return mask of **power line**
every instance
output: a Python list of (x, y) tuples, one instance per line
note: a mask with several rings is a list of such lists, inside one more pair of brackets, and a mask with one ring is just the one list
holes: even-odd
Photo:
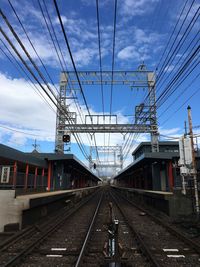
[[(53, 95), (51, 96), (49, 94), (44, 87), (43, 87), (45, 91), (55, 104), (56, 104), (55, 101), (56, 99), (57, 100), (57, 98), (53, 91), (48, 84), (48, 83), (45, 78), (41, 72), (38, 67), (33, 60), (30, 55), (21, 41), (19, 37), (11, 25), (6, 17), (3, 13), (1, 9), (0, 12), (0, 14), (6, 23), (6, 24), (19, 44), (29, 60), (39, 75), (41, 79), (42, 79), (47, 87), (51, 93)], [(2, 29), (3, 28), (0, 28), (2, 33), (4, 37), (11, 46), (12, 48), (14, 47), (11, 41)], [(22, 58), (20, 54), (17, 52), (20, 57), (21, 60), (23, 60), (25, 64), (23, 65), (27, 65), (28, 69), (31, 71), (34, 76), (34, 77), (39, 84), (39, 81), (37, 77), (35, 75), (30, 68)], [(55, 100), (52, 97), (53, 96), (55, 99)]]
[(195, 92), (188, 98), (186, 100), (179, 108), (174, 111), (176, 112), (173, 112), (173, 114), (172, 114), (161, 124), (164, 125), (168, 120), (169, 122), (169, 120), (174, 114), (174, 113), (176, 113), (187, 103), (188, 103), (189, 100), (200, 91), (200, 88), (197, 88), (197, 90), (195, 90)]
[[(200, 30), (199, 30), (194, 37), (189, 43), (185, 50), (181, 55), (176, 63), (175, 65), (174, 63), (174, 65), (170, 71), (170, 72), (167, 76), (162, 82), (160, 86), (160, 88), (162, 87), (167, 80), (171, 75), (177, 66), (178, 66), (182, 59), (185, 60), (185, 58), (184, 58), (189, 49), (191, 50), (195, 48), (199, 41), (199, 36)], [(190, 49), (192, 45), (193, 41), (197, 38), (197, 40), (195, 44), (193, 45), (192, 49)]]
[[(82, 87), (77, 70), (75, 64), (70, 47), (66, 33), (64, 27), (58, 7), (56, 0), (53, 0), (54, 2), (55, 7), (56, 11), (61, 27), (62, 31), (64, 36), (65, 42), (67, 46), (71, 61), (74, 69), (79, 86), (83, 97), (84, 101), (86, 107), (92, 123), (92, 119), (88, 105)], [(96, 141), (95, 135), (94, 134), (94, 140), (97, 154), (98, 160), (99, 158), (98, 151)]]
[(37, 52), (25, 28), (18, 15), (16, 12), (15, 8), (14, 7), (10, 1), (11, 0), (8, 0), (9, 4), (18, 20), (18, 21), (22, 28), (30, 44), (38, 58), (44, 69), (49, 79), (57, 92), (59, 93), (57, 88), (56, 88), (52, 79), (50, 76), (49, 71), (48, 73), (47, 69), (38, 53)]
[(190, 84), (183, 88), (180, 94), (173, 100), (161, 114), (159, 117), (160, 117), (165, 114), (168, 109), (174, 105), (181, 96), (185, 93), (186, 93), (186, 92), (191, 86), (198, 77), (200, 77), (200, 73), (198, 74), (197, 74), (195, 78), (190, 82)]
[[(159, 61), (156, 68), (157, 70), (164, 56), (165, 52), (166, 52), (169, 45), (173, 36), (178, 25), (180, 20), (181, 20), (181, 18), (188, 2), (188, 0), (186, 0), (180, 13), (177, 21), (171, 33), (170, 38), (169, 38), (164, 50), (163, 51), (163, 52)], [(171, 50), (170, 48), (169, 51)], [(167, 59), (167, 56), (166, 57)]]
[[(161, 103), (159, 107), (165, 102), (168, 100), (170, 96), (174, 93), (178, 86), (178, 84), (174, 90), (172, 86), (179, 82), (179, 85), (186, 79), (198, 64), (198, 62), (192, 69), (191, 63), (197, 54), (199, 50), (198, 46), (196, 50), (189, 53), (187, 58), (185, 59), (186, 63), (179, 68), (163, 91), (157, 99), (156, 104), (159, 102)], [(185, 41), (189, 33), (196, 22), (198, 17), (199, 8), (198, 8), (189, 23), (180, 40), (179, 41), (170, 57), (171, 59), (176, 56), (174, 52), (178, 53), (177, 52), (178, 48), (180, 49), (180, 48), (183, 44), (183, 39), (185, 43)], [(191, 5), (185, 17), (181, 26), (182, 27), (187, 17), (192, 6)], [(184, 77), (182, 79), (182, 77), (184, 73)], [(195, 2), (193, 1), (192, 5)], [(175, 43), (172, 44), (175, 46)], [(145, 100), (146, 101), (148, 95)], [(195, 46), (191, 49), (192, 50)], [(169, 62), (168, 60), (167, 65)], [(191, 67), (190, 68), (190, 69), (187, 68)], [(180, 29), (179, 32), (180, 34)], [(193, 64), (194, 66), (194, 61)]]
[(99, 11), (98, 0), (96, 0), (96, 5), (97, 21), (98, 36), (98, 40), (99, 54), (99, 58), (100, 70), (101, 86), (101, 92), (102, 100), (102, 104), (103, 116), (104, 114), (104, 99), (103, 84), (102, 79), (103, 81), (102, 72), (102, 63), (101, 48), (100, 30), (99, 15)]
[[(196, 15), (197, 15), (199, 10), (200, 10), (200, 7), (199, 7), (189, 24), (187, 28), (179, 41), (174, 51), (174, 52), (178, 52), (182, 46), (184, 42), (185, 42), (187, 37), (191, 31), (193, 27), (199, 16), (198, 14), (197, 18)], [(168, 64), (169, 64), (171, 60), (172, 61), (175, 57), (175, 53), (173, 57), (172, 58), (172, 54), (167, 63)], [(160, 81), (158, 76), (158, 85), (159, 83), (161, 80)], [(165, 74), (166, 76), (166, 70), (163, 76), (163, 78)], [(196, 17), (196, 19), (194, 18)], [(190, 27), (190, 31), (189, 29)], [(169, 68), (169, 65), (168, 66)]]
[[(174, 50), (172, 50), (181, 31), (184, 25), (192, 7), (195, 1), (196, 0), (193, 0), (181, 24), (181, 26), (178, 31), (169, 50), (160, 70), (158, 74), (157, 80), (159, 80), (162, 76), (164, 72), (166, 66), (169, 64), (170, 60), (177, 50), (188, 29), (188, 26), (186, 30), (179, 41)], [(181, 18), (183, 10), (184, 11), (186, 4), (185, 4), (183, 9), (179, 17), (178, 22)], [(178, 24), (176, 24), (175, 29), (177, 25)], [(170, 55), (171, 53), (171, 57)], [(194, 19), (194, 16), (193, 17)]]
[[(105, 125), (105, 121), (104, 112), (105, 112), (104, 107), (104, 94), (103, 85), (102, 68), (102, 60), (101, 47), (101, 43), (100, 28), (99, 11), (99, 9), (98, 0), (96, 0), (96, 8), (97, 20), (97, 24), (98, 40), (99, 56), (100, 72), (100, 76), (101, 82), (100, 86), (101, 90), (102, 106), (103, 116), (103, 121)], [(105, 132), (104, 134), (104, 148), (105, 146)], [(105, 159), (105, 154), (104, 156), (104, 161)]]
[[(161, 105), (160, 103), (160, 107), (172, 94), (172, 93), (169, 95), (170, 90), (174, 84), (181, 76), (190, 64), (191, 62), (195, 57), (198, 53), (200, 49), (200, 46), (198, 46), (192, 54), (187, 60), (181, 67), (181, 68), (178, 73), (174, 75), (173, 79), (172, 79), (165, 89), (158, 98), (157, 101), (159, 104), (159, 101), (163, 100), (164, 102), (163, 101)], [(184, 76), (181, 83), (183, 82), (192, 71), (191, 71), (190, 71), (188, 75)], [(199, 63), (195, 66), (196, 67)], [(195, 68), (191, 69), (193, 70)], [(166, 99), (164, 100), (162, 99)]]
[[(27, 81), (31, 87), (35, 92), (49, 107), (52, 111), (56, 113), (52, 106), (50, 104), (44, 96), (40, 91), (35, 84), (31, 79), (23, 68), (16, 59), (12, 53), (0, 37), (0, 40), (2, 43), (4, 47), (8, 52), (10, 55), (10, 56), (6, 54), (6, 52), (0, 47), (1, 52), (2, 52), (11, 63), (11, 64), (15, 66), (15, 67), (18, 71), (23, 77), (23, 74), (25, 74), (28, 80)], [(11, 58), (12, 56), (12, 60)]]
[[(3, 125), (0, 125), (0, 129), (1, 128), (11, 131), (24, 134), (29, 136), (40, 137), (48, 137), (46, 135), (44, 136), (37, 134), (33, 134), (29, 133), (19, 130), (14, 129)], [(53, 136), (52, 134), (51, 136)]]
[[(6, 34), (0, 26), (0, 31), (9, 44), (15, 52), (27, 69), (40, 86), (50, 99), (57, 108), (64, 114), (65, 114), (65, 111), (63, 112), (54, 100), (49, 94), (45, 88), (40, 82), (28, 65), (17, 50), (16, 48)], [(10, 24), (9, 23), (7, 19), (3, 13), (1, 9), (0, 12), (1, 15), (10, 27), (8, 28), (12, 29), (12, 31), (13, 35), (17, 37), (17, 41), (20, 42), (21, 46), (33, 65), (36, 66), (36, 70), (38, 70), (37, 66), (36, 65), (26, 50), (24, 46)], [(74, 134), (74, 136), (80, 149), (85, 157), (87, 158), (85, 159), (89, 159), (89, 158), (86, 153), (82, 147), (82, 145), (79, 140), (79, 137)], [(67, 117), (68, 122), (71, 119)], [(43, 77), (42, 74), (41, 76)], [(41, 74), (40, 72), (39, 74)], [(47, 83), (46, 85), (48, 85)], [(48, 87), (49, 89), (49, 86)]]
[[(111, 85), (110, 102), (110, 124), (111, 122), (112, 107), (113, 93), (113, 82), (114, 72), (115, 56), (115, 41), (116, 29), (116, 25), (117, 9), (117, 0), (115, 0), (114, 10), (114, 14), (113, 31), (113, 38), (112, 55), (112, 60), (111, 73), (112, 71), (111, 76)], [(110, 134), (109, 132), (108, 141), (108, 147), (110, 144)], [(109, 155), (109, 152), (108, 153)]]
[(111, 72), (112, 70), (111, 79), (111, 87), (110, 102), (110, 117), (112, 112), (112, 108), (113, 92), (113, 80), (114, 72), (115, 56), (115, 42), (116, 28), (116, 24), (117, 8), (117, 0), (115, 0), (114, 14), (114, 18), (113, 33), (113, 41), (112, 56), (112, 67)]
[[(53, 34), (53, 35), (52, 34), (48, 24), (46, 18), (39, 0), (38, 0), (38, 4), (44, 20), (52, 42), (58, 58), (58, 60), (60, 64), (62, 70), (66, 77), (64, 66), (64, 64), (66, 69), (67, 69), (67, 65), (63, 55), (62, 50), (55, 32), (51, 18), (49, 14), (48, 9), (44, 0), (43, 1), (44, 7), (50, 24)], [(81, 119), (81, 122), (84, 123), (82, 117), (79, 105), (79, 103), (75, 103), (77, 102), (74, 100), (76, 107)], [(91, 144), (91, 142), (88, 136), (89, 135), (86, 135), (90, 144)], [(71, 82), (71, 78), (69, 76), (69, 82)], [(59, 50), (60, 54), (59, 56), (58, 50)], [(70, 88), (70, 83), (68, 83), (68, 84)], [(55, 39), (55, 42), (53, 36), (54, 35)], [(73, 90), (72, 88), (72, 92), (73, 94)], [(81, 137), (80, 135), (80, 139), (81, 141)], [(68, 80), (67, 76), (66, 79)], [(72, 84), (71, 87), (73, 87)], [(57, 47), (56, 46), (57, 43)], [(58, 47), (58, 49), (56, 48)], [(73, 95), (74, 97), (74, 94)]]
[[(193, 0), (181, 24), (180, 29), (179, 29), (171, 46), (164, 61), (158, 74), (156, 78), (156, 86), (158, 87), (158, 85), (166, 74), (166, 68), (170, 62), (171, 61), (175, 58), (176, 55), (175, 52), (177, 53), (180, 49), (184, 42), (185, 42), (186, 38), (190, 32), (192, 27), (190, 26), (195, 23), (198, 17), (195, 20), (195, 18), (198, 12), (199, 8), (198, 9), (195, 14), (192, 18), (189, 24), (183, 34), (177, 45), (176, 46), (176, 41), (184, 24), (185, 23), (191, 9), (195, 1), (196, 0)], [(172, 38), (178, 24), (181, 19), (182, 15), (183, 14), (187, 4), (188, 0), (185, 3), (183, 8), (180, 14), (177, 22), (172, 33), (165, 49), (166, 50)], [(165, 51), (164, 52), (162, 55), (158, 65), (157, 64), (157, 69), (161, 62), (164, 55)], [(150, 92), (149, 92), (144, 101), (145, 103), (148, 98), (150, 94)], [(175, 46), (177, 47), (175, 47), (173, 51), (173, 48)], [(158, 88), (157, 92), (160, 90)], [(171, 52), (171, 57), (170, 55)], [(189, 29), (190, 27), (190, 31)], [(187, 36), (186, 34), (187, 32)], [(168, 62), (167, 60), (168, 58)]]

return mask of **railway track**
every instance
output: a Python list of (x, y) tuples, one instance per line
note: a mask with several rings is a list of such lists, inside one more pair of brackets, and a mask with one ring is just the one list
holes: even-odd
[(147, 211), (138, 207), (133, 203), (115, 193), (114, 198), (116, 204), (120, 210), (128, 224), (132, 230), (141, 246), (144, 253), (147, 256), (154, 266), (200, 266), (200, 254), (199, 245), (167, 224), (161, 220), (152, 215)]
[(0, 245), (1, 252), (0, 257), (0, 266), (38, 267), (43, 266), (88, 267), (109, 267), (113, 266), (122, 267), (148, 267), (152, 266), (157, 267), (168, 266), (172, 267), (185, 266), (200, 266), (200, 255), (198, 246), (190, 240), (187, 240), (173, 229), (172, 230), (157, 218), (154, 218), (143, 210), (142, 211), (128, 201), (107, 189), (97, 193), (80, 204), (74, 209), (67, 212), (63, 212), (45, 223), (23, 230), (22, 233), (10, 238)]
[[(0, 266), (18, 266), (22, 266), (24, 259), (34, 251), (38, 246), (40, 244), (46, 240), (50, 235), (59, 230), (62, 225), (75, 214), (89, 203), (95, 199), (99, 197), (99, 193), (96, 193), (84, 200), (80, 203), (76, 205), (73, 209), (67, 210), (63, 210), (45, 222), (31, 226), (25, 229), (8, 239), (4, 242), (0, 244)], [(39, 264), (35, 266), (40, 266), (41, 262)]]

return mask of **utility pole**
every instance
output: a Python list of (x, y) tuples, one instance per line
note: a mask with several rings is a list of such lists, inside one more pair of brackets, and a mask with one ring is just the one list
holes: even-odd
[(189, 130), (191, 142), (192, 156), (192, 166), (193, 174), (194, 184), (195, 200), (196, 211), (198, 218), (199, 216), (199, 200), (198, 195), (197, 178), (197, 173), (195, 157), (194, 144), (193, 138), (192, 121), (191, 112), (191, 108), (189, 105), (187, 109), (188, 110), (188, 114)]
[(187, 134), (187, 124), (185, 120), (184, 123), (185, 133), (184, 135), (186, 138)]
[(37, 140), (35, 138), (34, 144), (31, 145), (34, 147), (33, 153), (34, 152), (38, 152), (37, 149), (37, 147), (41, 146), (37, 144)]

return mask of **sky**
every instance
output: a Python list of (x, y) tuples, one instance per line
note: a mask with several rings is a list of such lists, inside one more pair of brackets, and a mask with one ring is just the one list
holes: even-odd
[[(199, 116), (200, 81), (199, 74), (199, 28), (200, 24), (199, 15), (200, 1), (166, 0), (117, 0), (117, 6), (114, 63), (114, 70), (131, 71), (137, 70), (139, 65), (144, 62), (148, 71), (154, 71), (157, 78), (156, 87), (156, 96), (158, 100), (164, 90), (170, 87), (171, 93), (159, 101), (157, 110), (159, 131), (163, 140), (162, 135), (177, 137), (184, 133), (184, 122), (187, 118), (187, 105), (191, 106), (194, 127), (200, 125)], [(56, 107), (52, 104), (38, 85), (36, 81), (30, 82), (26, 73), (20, 68), (21, 62), (0, 32), (0, 143), (7, 145), (25, 152), (31, 152), (33, 148), (32, 144), (37, 140), (39, 152), (53, 152), (55, 147)], [(36, 54), (29, 42), (10, 5), (8, 0), (0, 0), (0, 8), (16, 32), (27, 51), (44, 76), (53, 92), (57, 94), (59, 87), (60, 73), (62, 69), (48, 31), (40, 9), (40, 4), (48, 22), (43, 0), (14, 0), (10, 1), (43, 63), (48, 73), (47, 74)], [(99, 54), (97, 25), (96, 0), (58, 0), (57, 2), (77, 70), (99, 70)], [(147, 88), (131, 88), (127, 86), (113, 86), (112, 114), (118, 116), (118, 123), (132, 123), (135, 107), (143, 102), (147, 92)], [(99, 0), (99, 14), (102, 66), (102, 70), (112, 70), (113, 47), (114, 0)], [(64, 69), (73, 70), (73, 68), (56, 13), (53, 0), (45, 1), (60, 46), (65, 59)], [(149, 141), (149, 134), (142, 134), (131, 142), (129, 146), (124, 147), (129, 135), (111, 134), (109, 145), (121, 145), (126, 156), (125, 166), (131, 162), (131, 153), (140, 141)], [(84, 86), (83, 89), (91, 115), (102, 115), (103, 111), (100, 86)], [(67, 103), (71, 112), (77, 112), (77, 121), (82, 122), (75, 105), (80, 107), (83, 120), (88, 113), (79, 88), (76, 88), (77, 99), (68, 99)], [(32, 71), (36, 73), (30, 62), (22, 50), (1, 16), (0, 21), (0, 26), (16, 47)], [(111, 85), (103, 86), (105, 114), (110, 114), (110, 99)], [(72, 138), (71, 151), (86, 164), (88, 163), (80, 151), (73, 136)], [(94, 145), (95, 139), (89, 135), (82, 134), (81, 137), (88, 154), (90, 145)], [(109, 137), (102, 134), (95, 134), (96, 141), (98, 146), (108, 145)], [(39, 81), (47, 88), (39, 76)], [(7, 47), (15, 58), (11, 57)], [(174, 82), (175, 77), (180, 79)], [(8, 54), (13, 62), (8, 59)], [(189, 58), (193, 53), (193, 59)], [(188, 65), (183, 67), (187, 61)]]

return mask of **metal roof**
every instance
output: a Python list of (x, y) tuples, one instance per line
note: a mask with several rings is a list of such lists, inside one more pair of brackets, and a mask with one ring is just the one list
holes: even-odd
[(71, 161), (72, 165), (76, 168), (80, 170), (84, 171), (94, 179), (97, 180), (101, 180), (94, 173), (77, 158), (72, 154), (65, 154), (45, 153), (25, 153), (2, 144), (0, 144), (0, 159), (5, 159), (14, 164), (15, 160), (22, 163), (31, 165), (43, 168), (48, 168), (48, 161), (67, 161), (67, 163)]
[[(159, 146), (170, 146), (175, 145), (179, 146), (179, 143), (176, 141), (160, 141), (159, 144)], [(132, 153), (132, 155), (136, 153), (141, 147), (146, 146), (151, 146), (151, 142), (141, 142)]]
[(13, 162), (14, 164), (14, 161), (22, 162), (23, 163), (44, 168), (47, 168), (47, 163), (44, 159), (38, 158), (35, 157), (35, 154), (31, 155), (18, 150), (12, 148), (4, 145), (2, 144), (0, 144), (0, 158), (7, 159)]
[[(92, 175), (96, 180), (100, 180), (100, 178), (95, 175), (91, 170), (78, 159), (75, 155), (71, 154), (65, 154), (47, 153), (35, 153), (34, 156), (35, 157), (45, 160), (50, 161), (70, 161), (70, 160), (74, 163), (71, 163), (75, 165), (80, 169), (85, 170), (88, 174)], [(31, 153), (26, 153), (29, 154)]]
[(152, 152), (148, 153), (145, 153), (143, 154), (137, 159), (136, 160), (121, 171), (113, 178), (116, 179), (125, 174), (126, 174), (136, 168), (143, 165), (145, 160), (147, 162), (157, 160), (167, 160), (178, 157), (179, 159), (179, 153), (177, 152)]

